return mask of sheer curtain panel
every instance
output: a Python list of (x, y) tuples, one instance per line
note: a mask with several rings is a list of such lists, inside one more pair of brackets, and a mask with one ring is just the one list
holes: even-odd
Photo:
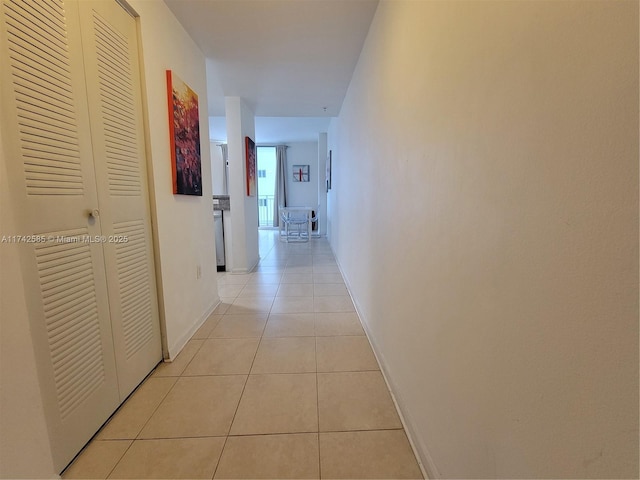
[(286, 184), (287, 172), (286, 145), (278, 145), (276, 148), (276, 161), (275, 190), (273, 224), (274, 227), (278, 227), (280, 222), (279, 213), (280, 207), (287, 207), (287, 201)]

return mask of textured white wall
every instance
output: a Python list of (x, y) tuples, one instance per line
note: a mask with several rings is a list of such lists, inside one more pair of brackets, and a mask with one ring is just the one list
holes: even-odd
[(333, 190), (329, 193), (330, 241), (430, 474), (450, 478), (638, 478), (638, 1), (549, 2), (381, 1), (340, 114), (329, 130), (329, 148), (334, 150)]
[[(129, 0), (130, 4), (140, 16), (140, 35), (143, 58), (143, 93), (146, 97), (148, 128), (147, 144), (151, 179), (151, 199), (156, 239), (156, 253), (159, 257), (159, 289), (161, 308), (165, 330), (164, 342), (170, 358), (174, 358), (195, 331), (218, 303), (214, 232), (213, 227), (210, 149), (208, 126), (205, 58), (163, 1)], [(173, 195), (168, 121), (167, 91), (165, 72), (169, 68), (199, 96), (200, 132), (203, 196)], [(197, 278), (198, 265), (201, 271), (201, 279)]]
[[(246, 255), (247, 261), (246, 268), (242, 271), (249, 271), (259, 262), (258, 219), (258, 207), (257, 194), (253, 197), (246, 196), (245, 191), (244, 202), (245, 215)], [(256, 141), (255, 128), (255, 116), (254, 112), (247, 104), (244, 100), (241, 102), (242, 110), (242, 142), (243, 140), (242, 160), (246, 159), (246, 155), (244, 139), (247, 136)], [(246, 169), (246, 161), (244, 164)]]
[(324, 132), (318, 134), (318, 147), (317, 151), (318, 159), (318, 173), (316, 181), (318, 190), (319, 213), (318, 211), (319, 224), (318, 226), (320, 235), (326, 235), (327, 231), (327, 200), (326, 177), (326, 168), (328, 153), (327, 143), (328, 141), (328, 134)]
[[(318, 204), (318, 142), (289, 142), (287, 150), (287, 161), (288, 165), (287, 174), (287, 201), (289, 206), (310, 206), (315, 208)], [(310, 165), (310, 182), (294, 182), (293, 177), (293, 165)]]
[(220, 195), (225, 194), (224, 189), (225, 185), (224, 174), (226, 168), (222, 156), (222, 152), (219, 144), (226, 142), (212, 141), (210, 143), (211, 166), (212, 186), (212, 191), (214, 195)]
[(257, 263), (259, 259), (258, 244), (258, 212), (257, 193), (254, 197), (247, 196), (246, 171), (246, 147), (245, 136), (255, 141), (255, 124), (253, 111), (249, 108), (245, 101), (239, 97), (225, 97), (225, 108), (227, 127), (227, 135), (229, 170), (229, 189), (231, 213), (230, 246), (230, 256), (231, 264), (226, 268), (234, 273), (245, 273), (250, 271)]

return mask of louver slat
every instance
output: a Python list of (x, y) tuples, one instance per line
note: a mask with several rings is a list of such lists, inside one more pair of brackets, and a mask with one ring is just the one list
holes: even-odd
[(135, 103), (132, 95), (133, 85), (128, 41), (94, 11), (94, 24), (102, 118), (105, 129), (105, 142), (109, 189), (110, 196), (141, 196), (138, 142), (136, 135), (136, 118), (134, 108)]
[(116, 259), (119, 290), (121, 302), (121, 311), (127, 359), (129, 358), (149, 341), (153, 335), (153, 321), (151, 303), (151, 297), (148, 280), (149, 274), (146, 255), (140, 253), (146, 251), (143, 221), (130, 221), (114, 225), (114, 234), (128, 237), (128, 242), (116, 245)]
[[(36, 258), (44, 307), (44, 314), (54, 372), (54, 377), (61, 417), (65, 418), (93, 391), (101, 385), (104, 380), (103, 356), (93, 273), (93, 268), (89, 243), (81, 242), (62, 243), (53, 241), (36, 245)], [(82, 237), (89, 234), (86, 228), (68, 231), (50, 232), (42, 234), (52, 239)], [(72, 284), (64, 283), (71, 278)]]
[(24, 172), (28, 195), (82, 195), (84, 191), (77, 134), (75, 105), (73, 99), (68, 44), (64, 18), (64, 8), (61, 2), (51, 1), (42, 4), (42, 9), (36, 7), (30, 2), (13, 1), (4, 3), (5, 20), (7, 27), (10, 64), (17, 107), (21, 151), (24, 162)]

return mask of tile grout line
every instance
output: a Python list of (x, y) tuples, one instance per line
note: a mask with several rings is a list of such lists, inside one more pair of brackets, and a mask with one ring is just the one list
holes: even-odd
[[(141, 433), (169, 394), (177, 384), (178, 380), (177, 379), (167, 391), (146, 421), (133, 439), (121, 439), (124, 440), (130, 440), (130, 443), (118, 460), (104, 478), (109, 478), (111, 474), (112, 474), (131, 448), (135, 442), (141, 440), (139, 437)], [(147, 377), (136, 389), (134, 392), (141, 388), (144, 383), (152, 377), (157, 367), (157, 365)], [(132, 395), (131, 395), (119, 406), (118, 411), (130, 400)], [(107, 424), (106, 424), (97, 432), (99, 433)], [(165, 377), (155, 377), (158, 378), (167, 378)], [(120, 439), (112, 439), (115, 440), (122, 440)], [(93, 438), (90, 442), (93, 442)]]
[[(318, 352), (317, 348), (318, 336), (316, 330), (316, 312), (308, 312), (314, 315), (314, 332), (313, 336), (314, 340), (314, 352), (315, 364), (316, 386), (317, 414), (318, 426), (316, 432), (318, 444), (318, 466), (319, 478), (322, 478), (321, 463), (321, 457), (319, 437), (320, 435), (319, 394), (318, 361)], [(264, 325), (261, 332), (258, 347), (253, 357), (250, 369), (244, 384), (242, 392), (231, 423), (232, 426), (236, 416), (250, 376), (261, 344), (263, 338), (265, 338), (266, 327), (269, 321), (269, 319), (272, 313), (273, 302), (268, 312), (266, 312), (267, 320)], [(229, 432), (225, 437), (225, 441), (220, 454), (220, 458), (214, 470), (214, 478), (220, 465), (220, 460), (222, 459), (228, 439), (231, 436)], [(280, 433), (246, 434), (249, 436), (280, 435), (285, 433), (285, 431)], [(315, 305), (315, 287), (316, 283), (312, 280), (312, 284), (314, 288), (311, 295), (312, 300)], [(280, 281), (278, 284), (278, 290), (283, 286), (281, 275)], [(238, 295), (239, 297), (248, 284), (248, 283), (243, 286)], [(307, 433), (309, 432), (286, 432), (287, 433), (285, 434)], [(330, 335), (325, 337), (340, 337), (343, 335)], [(378, 430), (398, 430), (396, 429), (375, 429)], [(325, 372), (328, 373), (340, 373), (343, 371), (338, 371), (336, 372)], [(239, 434), (238, 437), (245, 436), (244, 434)], [(344, 430), (344, 432), (349, 432), (353, 430)], [(339, 312), (326, 312), (329, 313), (341, 313)], [(363, 371), (361, 370), (353, 370), (356, 372)], [(311, 335), (302, 337), (311, 337)], [(364, 431), (372, 431), (370, 430), (361, 430)], [(356, 336), (362, 336), (361, 334)]]
[[(264, 326), (255, 352), (240, 395), (233, 416), (229, 425), (229, 429), (226, 436), (224, 438), (224, 442), (217, 462), (211, 478), (213, 480), (220, 466), (231, 431), (236, 416), (243, 396), (245, 391), (254, 362), (263, 337), (271, 308), (271, 306), (267, 316), (267, 320)], [(248, 283), (245, 283), (238, 294), (238, 295), (242, 292)], [(259, 262), (250, 273), (254, 273), (256, 267), (261, 263)]]
[(245, 391), (247, 386), (256, 357), (262, 341), (270, 313), (271, 307), (267, 313), (267, 319), (262, 329), (261, 335), (248, 372), (244, 383), (242, 391), (237, 403), (235, 411), (230, 423), (228, 431), (223, 444), (219, 458), (213, 473), (212, 480), (214, 479), (219, 467), (222, 460), (223, 456), (228, 440), (231, 435), (231, 430), (234, 422)]
[[(314, 342), (315, 351), (316, 367), (316, 379), (317, 409), (318, 431), (317, 435), (318, 445), (318, 466), (319, 478), (322, 479), (322, 467), (320, 445), (320, 424), (319, 403), (320, 405), (319, 396), (319, 381), (318, 368), (317, 345), (317, 335)], [(315, 328), (315, 317), (314, 319), (314, 330)]]

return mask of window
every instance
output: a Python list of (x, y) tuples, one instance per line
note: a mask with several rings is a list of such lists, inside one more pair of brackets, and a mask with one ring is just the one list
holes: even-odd
[(257, 146), (257, 166), (258, 188), (259, 224), (260, 227), (269, 227), (273, 226), (274, 203), (274, 199), (276, 172), (276, 151), (275, 147), (265, 147)]

